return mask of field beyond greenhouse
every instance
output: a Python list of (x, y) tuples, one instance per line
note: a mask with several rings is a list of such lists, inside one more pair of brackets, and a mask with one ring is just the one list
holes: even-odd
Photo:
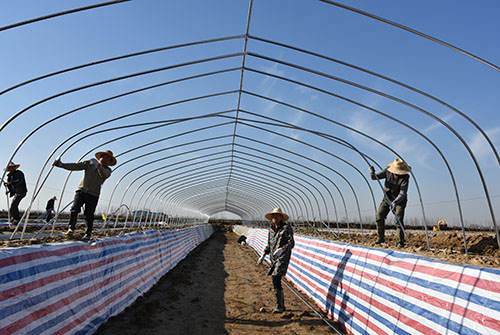
[[(397, 248), (395, 230), (390, 227), (386, 230), (386, 243), (376, 246), (372, 243), (376, 240), (376, 229), (364, 229), (364, 235), (358, 230), (352, 228), (350, 238), (346, 230), (341, 230), (341, 234), (323, 232), (319, 233), (295, 228), (295, 234), (299, 234), (322, 238), (344, 243), (350, 243), (370, 247), (396, 250), (416, 254), (450, 263), (471, 265), (482, 267), (500, 267), (500, 252), (494, 232), (476, 231), (466, 231), (467, 253), (463, 252), (465, 248), (462, 230), (452, 228), (448, 230), (428, 232), (428, 245), (425, 231), (409, 229), (408, 234), (410, 241), (404, 248)], [(85, 228), (81, 223), (77, 228), (75, 236), (69, 238), (64, 235), (66, 229), (64, 225), (56, 226), (54, 233), (51, 237), (49, 227), (39, 236), (35, 238), (29, 238), (39, 231), (41, 227), (28, 227), (24, 240), (19, 239), (20, 233), (14, 239), (8, 240), (13, 230), (8, 227), (0, 227), (0, 247), (18, 247), (39, 244), (58, 243), (82, 240)], [(139, 228), (115, 229), (109, 228), (102, 231), (98, 225), (94, 228), (92, 240), (115, 236), (133, 232), (147, 230), (152, 228)], [(226, 228), (232, 226), (226, 222)]]

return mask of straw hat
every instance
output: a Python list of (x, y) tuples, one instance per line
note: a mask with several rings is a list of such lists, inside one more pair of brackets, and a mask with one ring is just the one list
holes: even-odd
[(265, 218), (269, 220), (272, 220), (272, 215), (275, 214), (280, 214), (282, 216), (282, 220), (285, 221), (287, 221), (289, 217), (287, 214), (283, 213), (281, 209), (279, 208), (274, 208), (274, 210), (272, 212), (265, 214)]
[(111, 162), (109, 165), (112, 166), (116, 165), (117, 161), (112, 152), (113, 151), (107, 150), (103, 152), (97, 152), (95, 155), (95, 156), (98, 160), (104, 155), (106, 155), (110, 157), (112, 161)]
[(390, 172), (400, 175), (404, 175), (408, 174), (411, 170), (411, 167), (404, 162), (401, 158), (398, 158), (388, 164), (387, 165), (387, 170)]
[(6, 170), (10, 170), (8, 169), (13, 168), (12, 170), (15, 170), (20, 167), (20, 164), (15, 164), (12, 162), (10, 162), (9, 165), (8, 165)]

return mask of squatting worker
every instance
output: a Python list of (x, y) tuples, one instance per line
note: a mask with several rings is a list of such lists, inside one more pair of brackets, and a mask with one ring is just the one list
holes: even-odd
[(27, 188), (24, 173), (18, 169), (21, 165), (10, 162), (6, 170), (8, 171), (7, 178), (7, 182), (4, 182), (4, 184), (7, 188), (7, 192), (8, 196), (13, 197), (10, 207), (9, 211), (11, 218), (10, 224), (15, 225), (20, 221), (19, 205), (21, 200), (26, 196), (27, 192)]
[[(385, 179), (384, 188), (385, 195), (380, 205), (376, 214), (376, 222), (378, 238), (374, 244), (380, 244), (385, 242), (385, 220), (390, 210), (394, 209), (396, 216), (404, 229), (404, 218), (405, 208), (407, 204), (407, 194), (409, 183), (409, 172), (411, 171), (411, 167), (404, 162), (400, 157), (389, 163), (384, 170), (376, 174), (373, 167), (370, 167), (370, 175), (372, 180)], [(404, 247), (404, 232), (396, 220), (398, 243), (398, 247)]]
[(281, 281), (282, 277), (286, 274), (291, 256), (291, 252), (294, 245), (293, 228), (286, 222), (288, 219), (288, 215), (282, 212), (281, 208), (276, 208), (271, 212), (266, 214), (265, 218), (271, 221), (271, 224), (268, 235), (268, 243), (262, 255), (259, 259), (258, 264), (262, 263), (266, 254), (270, 254), (271, 266), (267, 275), (271, 275), (276, 299), (276, 306), (273, 311), (273, 313), (281, 313), (285, 310), (284, 299), (284, 294)]
[(82, 206), (85, 205), (84, 215), (87, 226), (86, 234), (84, 236), (84, 240), (89, 240), (92, 232), (94, 215), (101, 189), (102, 183), (110, 176), (112, 171), (109, 166), (113, 166), (117, 163), (116, 159), (111, 151), (108, 150), (103, 152), (97, 152), (95, 155), (96, 159), (92, 159), (76, 163), (63, 163), (59, 160), (54, 161), (53, 165), (64, 169), (73, 171), (78, 170), (85, 170), (84, 175), (76, 191), (70, 213), (69, 227), (66, 236), (72, 236), (75, 230), (77, 218)]

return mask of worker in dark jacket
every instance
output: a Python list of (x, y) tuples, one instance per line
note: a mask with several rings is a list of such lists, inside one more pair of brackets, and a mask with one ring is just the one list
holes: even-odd
[(407, 202), (407, 196), (411, 167), (404, 162), (401, 158), (397, 158), (392, 162), (388, 164), (384, 170), (376, 174), (373, 167), (370, 167), (370, 175), (372, 180), (385, 179), (384, 186), (384, 198), (380, 204), (376, 216), (376, 222), (378, 238), (374, 244), (380, 244), (385, 242), (385, 220), (389, 212), (392, 211), (395, 213), (398, 239), (398, 246), (403, 248), (405, 243), (404, 234), (404, 215)]
[(90, 239), (93, 227), (94, 214), (96, 209), (102, 185), (106, 179), (110, 176), (112, 171), (108, 166), (114, 166), (117, 162), (111, 151), (109, 150), (102, 152), (98, 152), (94, 155), (97, 158), (76, 163), (63, 163), (59, 160), (54, 161), (53, 165), (70, 171), (81, 170), (85, 171), (84, 175), (76, 191), (70, 213), (69, 227), (66, 236), (73, 236), (76, 225), (77, 217), (83, 205), (85, 205), (84, 213), (87, 229), (83, 239), (88, 240)]
[(262, 255), (259, 259), (258, 264), (262, 263), (266, 254), (270, 254), (271, 266), (267, 274), (272, 276), (272, 280), (276, 299), (276, 306), (273, 311), (273, 313), (281, 313), (285, 310), (284, 299), (284, 294), (281, 281), (282, 277), (286, 274), (291, 256), (291, 252), (294, 245), (293, 228), (286, 222), (288, 219), (288, 215), (282, 212), (280, 208), (276, 208), (271, 212), (266, 214), (265, 218), (272, 221), (271, 224), (268, 235), (268, 243)]
[(18, 206), (21, 200), (26, 196), (27, 192), (27, 188), (24, 173), (18, 169), (20, 165), (10, 162), (7, 168), (8, 173), (7, 178), (7, 182), (4, 182), (4, 185), (8, 188), (7, 193), (11, 197), (13, 197), (10, 207), (9, 211), (11, 218), (11, 224), (16, 225), (20, 220), (20, 215)]
[(46, 217), (46, 221), (47, 223), (51, 220), (54, 209), (55, 201), (57, 200), (56, 196), (53, 196), (53, 197), (49, 199), (46, 205), (46, 213), (45, 211)]

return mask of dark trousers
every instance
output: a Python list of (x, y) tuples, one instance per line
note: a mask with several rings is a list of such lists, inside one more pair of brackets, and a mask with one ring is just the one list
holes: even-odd
[(12, 200), (10, 208), (10, 214), (12, 218), (13, 221), (15, 221), (19, 222), (20, 221), (20, 217), (19, 208), (18, 208), (20, 201), (27, 195), (25, 194), (15, 194)]
[(282, 276), (280, 275), (275, 275), (277, 276), (272, 276), (273, 288), (274, 286), (275, 291), (279, 291), (282, 290), (282, 281), (281, 283)]
[[(385, 228), (385, 220), (387, 216), (390, 211), (390, 208), (385, 199), (383, 199), (379, 206), (376, 216), (377, 229), (378, 237), (384, 240)], [(395, 206), (395, 213), (404, 229), (404, 217), (405, 209), (407, 202), (405, 202)], [(395, 222), (397, 229), (398, 238), (398, 242), (404, 244), (404, 233), (396, 219)]]
[(53, 214), (53, 210), (51, 209), (47, 209), (45, 215), (46, 213), (46, 217), (45, 219), (47, 223), (50, 222), (51, 218), (52, 220)]
[(85, 205), (84, 214), (85, 219), (87, 226), (86, 234), (90, 236), (92, 232), (94, 216), (95, 211), (98, 201), (98, 197), (89, 194), (81, 191), (76, 191), (73, 204), (70, 211), (70, 215), (69, 228), (75, 230), (77, 218), (82, 206)]

